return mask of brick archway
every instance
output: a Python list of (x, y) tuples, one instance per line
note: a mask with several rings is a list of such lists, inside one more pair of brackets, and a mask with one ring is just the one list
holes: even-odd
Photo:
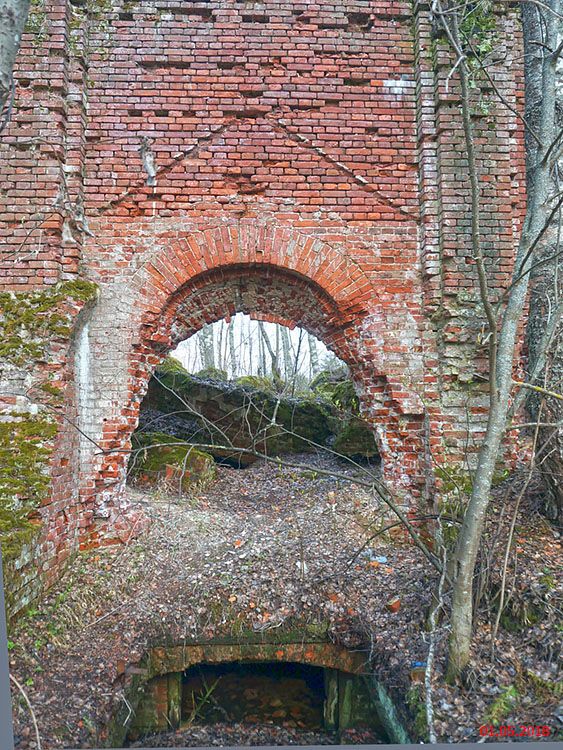
[[(84, 534), (114, 533), (127, 506), (121, 505), (131, 435), (137, 424), (139, 408), (154, 367), (180, 342), (207, 324), (243, 311), (255, 318), (305, 328), (322, 340), (332, 351), (349, 365), (365, 417), (372, 422), (382, 455), (385, 478), (398, 490), (408, 492), (411, 504), (420, 494), (421, 481), (422, 429), (421, 406), (416, 395), (406, 389), (396, 359), (389, 355), (395, 332), (386, 330), (386, 319), (378, 310), (377, 292), (360, 266), (331, 244), (292, 228), (270, 224), (233, 222), (210, 230), (196, 231), (177, 238), (160, 237), (137, 258), (137, 270), (106, 285), (87, 329), (89, 364), (77, 363), (77, 379), (87, 370), (89, 383), (77, 383), (82, 396), (81, 428), (106, 452), (100, 455), (91, 441), (81, 441), (83, 502), (88, 520)], [(101, 383), (107, 383), (102, 404), (97, 404), (94, 396)], [(127, 366), (118, 379), (115, 365), (126, 353)], [(105, 356), (100, 360), (93, 355), (102, 349)], [(84, 398), (84, 388), (93, 392)]]

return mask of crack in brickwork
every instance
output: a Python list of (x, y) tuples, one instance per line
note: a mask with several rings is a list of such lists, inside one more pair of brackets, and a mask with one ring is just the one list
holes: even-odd
[[(232, 123), (232, 119), (224, 123), (224, 124), (207, 134), (199, 138), (196, 143), (172, 157), (171, 161), (167, 165), (156, 170), (156, 179), (167, 174), (178, 164), (190, 156), (194, 156), (203, 145), (213, 140), (214, 137), (225, 132)], [(144, 179), (99, 209), (98, 213), (102, 214), (113, 209), (126, 199), (137, 192), (146, 185), (146, 179)]]
[[(305, 145), (327, 161), (335, 166), (340, 171), (350, 177), (364, 189), (368, 192), (377, 194), (378, 200), (400, 213), (404, 216), (414, 220), (417, 218), (415, 214), (404, 209), (382, 195), (379, 190), (361, 175), (356, 174), (356, 171), (334, 158), (323, 149), (314, 145), (309, 139), (297, 132), (291, 130), (287, 124), (283, 119), (273, 119), (274, 125), (282, 130), (291, 139), (296, 141), (301, 144)], [(382, 169), (378, 169), (378, 174), (384, 175), (386, 170)]]

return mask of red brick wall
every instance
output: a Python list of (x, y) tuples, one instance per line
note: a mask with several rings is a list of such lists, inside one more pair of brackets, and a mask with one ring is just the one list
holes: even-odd
[[(468, 187), (455, 79), (449, 80), (445, 46), (433, 40), (427, 4), (385, 0), (324, 3), (224, 0), (95, 3), (96, 12), (85, 18), (83, 9), (57, 0), (35, 22), (20, 54), (15, 116), (0, 151), (6, 167), (0, 179), (0, 228), (5, 239), (0, 264), (4, 284), (15, 291), (37, 288), (79, 275), (98, 283), (101, 294), (61, 365), (69, 382), (66, 403), (81, 436), (66, 422), (57, 446), (70, 468), (58, 464), (53, 502), (66, 503), (69, 496), (56, 488), (65, 483), (81, 493), (77, 516), (83, 545), (122, 534), (131, 522), (121, 494), (130, 436), (152, 368), (174, 344), (207, 322), (241, 311), (311, 329), (350, 365), (366, 416), (374, 422), (387, 478), (407, 506), (414, 507), (424, 498), (435, 463), (460, 461), (467, 441), (467, 413), (480, 417), (486, 397), (481, 386), (467, 384), (484, 360), (478, 337), (482, 315), (476, 306), (475, 275), (469, 245)], [(502, 287), (510, 270), (524, 199), (522, 129), (515, 115), (494, 105), (476, 112), (478, 150), (483, 180), (485, 248), (491, 259), (491, 287)], [(494, 77), (511, 103), (520, 107), (523, 90), (519, 26), (515, 9), (498, 16), (498, 29), (507, 46)], [(155, 186), (148, 186), (140, 152), (143, 137), (148, 138), (157, 173)], [(69, 548), (64, 524), (51, 531)]]

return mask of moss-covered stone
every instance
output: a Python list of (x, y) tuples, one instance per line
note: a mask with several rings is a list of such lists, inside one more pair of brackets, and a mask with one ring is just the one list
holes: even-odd
[(343, 455), (355, 458), (372, 458), (377, 457), (379, 453), (371, 426), (357, 416), (345, 421), (343, 429), (336, 436), (333, 446), (334, 450)]
[(0, 292), (0, 360), (21, 366), (44, 357), (51, 338), (69, 338), (72, 331), (72, 321), (70, 315), (61, 312), (61, 305), (68, 300), (85, 302), (95, 299), (97, 292), (97, 286), (89, 281), (81, 280), (60, 282), (50, 290), (41, 290), (30, 292)]
[(206, 380), (212, 380), (217, 381), (224, 382), (228, 380), (228, 375), (226, 371), (215, 367), (208, 367), (201, 370), (196, 373), (196, 377)]
[(178, 373), (188, 375), (188, 372), (181, 363), (181, 362), (174, 357), (168, 356), (160, 365), (158, 369), (161, 373)]
[[(237, 448), (272, 455), (311, 450), (312, 444), (323, 445), (333, 433), (333, 413), (329, 405), (318, 399), (298, 399), (277, 395), (249, 384), (228, 383), (191, 376), (179, 363), (166, 361), (155, 373), (149, 384), (148, 393), (141, 410), (141, 430), (143, 426), (143, 411), (149, 409), (152, 419), (155, 412), (163, 415), (156, 429), (176, 436), (189, 442), (210, 444), (221, 446), (231, 444)], [(225, 451), (218, 447), (208, 449), (217, 459), (244, 465), (252, 460), (251, 455), (233, 451)]]
[(311, 389), (319, 396), (324, 399), (337, 410), (337, 418), (334, 423), (336, 436), (332, 446), (335, 451), (347, 457), (358, 459), (371, 459), (380, 456), (372, 427), (364, 420), (360, 416), (359, 400), (353, 383), (350, 379), (346, 367), (335, 370), (324, 371), (318, 374), (311, 383)]
[(241, 387), (259, 390), (269, 393), (273, 393), (275, 390), (274, 382), (269, 378), (263, 376), (253, 375), (246, 375), (236, 378), (235, 383)]
[[(233, 384), (212, 376), (213, 372), (206, 370), (204, 377), (190, 375), (178, 361), (169, 357), (157, 369), (149, 384), (148, 392), (141, 409), (140, 430), (144, 429), (146, 413), (146, 429), (168, 433), (186, 441), (218, 447), (205, 447), (217, 460), (239, 466), (245, 466), (254, 460), (253, 451), (273, 456), (315, 450), (319, 446), (328, 446), (345, 456), (357, 459), (371, 459), (379, 455), (372, 428), (357, 415), (358, 403), (351, 381), (342, 379), (342, 373), (336, 376), (339, 380), (317, 378), (318, 389), (323, 382), (327, 389), (323, 396), (291, 397), (277, 393), (271, 380), (253, 376), (240, 377)], [(233, 445), (233, 450), (221, 446)]]
[(0, 539), (4, 561), (17, 557), (25, 544), (31, 541), (38, 527), (29, 519), (48, 492), (50, 480), (46, 471), (52, 448), (50, 442), (57, 432), (57, 424), (47, 416), (34, 416), (16, 415), (12, 421), (0, 423), (0, 464), (2, 468), (0, 475)]
[(186, 443), (182, 443), (172, 436), (161, 433), (136, 433), (133, 439), (133, 450), (130, 468), (132, 474), (136, 480), (151, 485), (166, 482), (175, 488), (181, 487), (183, 492), (196, 485), (200, 487), (208, 485), (216, 477), (216, 467), (212, 456)]
[(312, 391), (320, 397), (326, 400), (338, 408), (344, 411), (349, 412), (355, 415), (359, 415), (359, 401), (352, 382), (349, 378), (346, 368), (340, 368), (336, 370), (329, 370), (320, 372), (313, 380), (310, 386)]

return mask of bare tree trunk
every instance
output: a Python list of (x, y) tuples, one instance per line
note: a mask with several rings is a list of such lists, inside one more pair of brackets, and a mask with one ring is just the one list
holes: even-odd
[(271, 359), (272, 374), (274, 382), (279, 387), (282, 383), (281, 375), (279, 369), (277, 358), (270, 341), (262, 321), (258, 321), (258, 325), (260, 334), (264, 344), (267, 349)]
[(282, 327), (281, 332), (282, 347), (284, 368), (284, 377), (286, 382), (289, 381), (290, 374), (291, 370), (291, 357), (290, 353), (291, 349), (289, 333), (288, 329), (286, 327)]
[(221, 321), (219, 328), (219, 334), (217, 346), (217, 366), (219, 370), (224, 370), (223, 346), (224, 328), (225, 326), (224, 321)]
[(213, 328), (211, 324), (205, 324), (199, 333), (199, 339), (200, 353), (202, 364), (204, 369), (215, 367), (214, 337)]
[(259, 354), (258, 375), (265, 377), (267, 373), (267, 368), (266, 364), (264, 343), (263, 338), (261, 334), (260, 324), (259, 322), (257, 327), (258, 337), (258, 348)]
[(293, 396), (295, 393), (297, 375), (299, 370), (299, 360), (301, 352), (303, 337), (304, 339), (304, 333), (303, 329), (299, 329), (299, 335), (297, 351), (296, 353), (294, 367), (292, 381), (292, 387), (291, 392)]
[[(542, 54), (542, 103), (538, 126), (538, 147), (528, 165), (533, 175), (526, 216), (515, 261), (512, 284), (507, 292), (501, 329), (497, 331), (496, 318), (488, 323), (495, 344), (490, 357), (491, 369), (489, 413), (486, 434), (479, 451), (477, 468), (470, 498), (458, 540), (455, 556), (448, 677), (451, 681), (457, 679), (469, 662), (473, 619), (473, 579), (495, 468), (506, 429), (510, 398), (513, 385), (513, 369), (518, 329), (527, 295), (529, 276), (535, 249), (547, 225), (550, 177), (549, 156), (555, 133), (555, 69), (558, 56), (556, 23), (553, 13), (544, 14), (544, 33)], [(459, 35), (458, 6), (455, 2), (439, 14), (457, 58), (456, 65), (460, 75), (462, 114), (472, 199), (472, 235), (474, 255), (480, 276), (480, 287), (482, 302), (489, 320), (490, 304), (481, 275), (479, 247), (479, 207), (480, 199), (469, 98), (468, 63)], [(548, 0), (546, 4), (553, 12), (560, 13), (560, 0)]]
[[(248, 324), (248, 335), (247, 339), (248, 343), (248, 373), (252, 375), (253, 359), (253, 340), (252, 327), (252, 323), (249, 319)], [(244, 328), (245, 327), (241, 326), (241, 350), (242, 348), (242, 344), (243, 332)]]
[(320, 369), (319, 362), (318, 352), (315, 337), (308, 333), (307, 334), (309, 349), (311, 379), (317, 375)]
[(14, 89), (13, 76), (13, 70), (17, 53), (19, 49), (29, 10), (30, 0), (0, 0), (0, 132), (10, 119)]
[[(234, 329), (234, 317), (230, 321), (228, 329), (228, 338), (229, 348), (230, 366), (231, 376), (233, 379), (237, 377), (238, 370), (235, 344)], [(242, 352), (242, 346), (241, 349)]]
[[(554, 391), (561, 391), (563, 380), (563, 261), (561, 255), (561, 242), (563, 230), (563, 216), (560, 208), (554, 225), (547, 234), (547, 240), (538, 256), (530, 277), (531, 291), (527, 333), (528, 353), (528, 381)], [(544, 509), (550, 519), (563, 524), (563, 403), (556, 399), (545, 398), (532, 391), (526, 391), (529, 395), (526, 403), (532, 420), (539, 420), (541, 410), (541, 422), (536, 443), (536, 462), (541, 468), (540, 474), (544, 483), (545, 499)], [(541, 18), (532, 5), (524, 5), (523, 10), (526, 76), (526, 118), (536, 128), (541, 114), (542, 91), (541, 80), (541, 58), (537, 51), (542, 42), (542, 31)], [(559, 70), (556, 83), (558, 128), (563, 129), (563, 75)], [(526, 146), (529, 154), (535, 153), (536, 145), (533, 139), (528, 136)], [(559, 167), (554, 173), (554, 189), (560, 193)], [(528, 191), (533, 190), (533, 179), (529, 180)]]

